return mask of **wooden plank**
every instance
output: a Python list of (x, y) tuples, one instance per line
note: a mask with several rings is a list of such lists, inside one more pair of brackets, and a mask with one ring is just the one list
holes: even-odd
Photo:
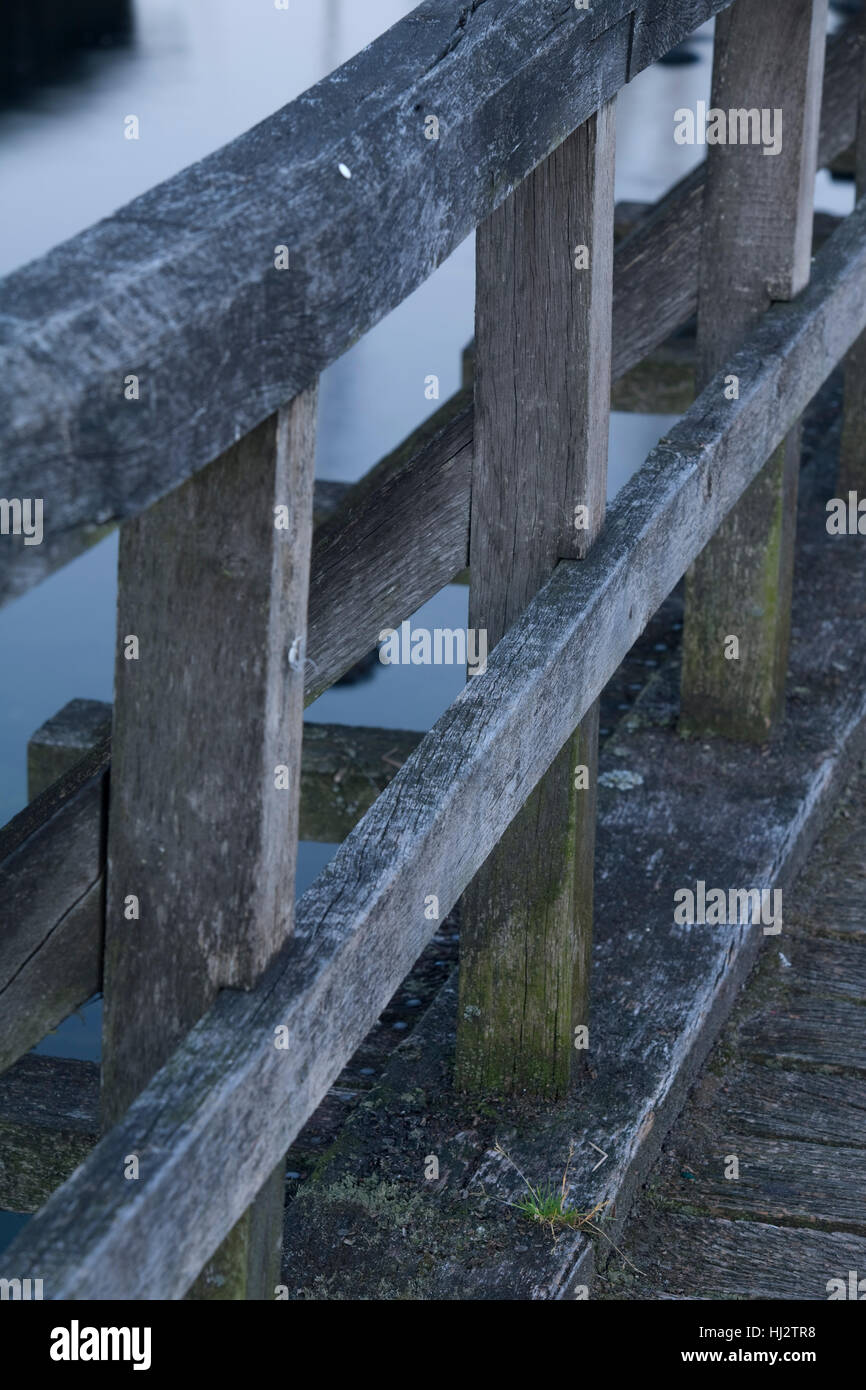
[[(95, 774), (91, 759), (61, 780), (35, 817), (30, 806), (2, 832), (7, 842), (16, 844), (15, 854), (0, 855), (0, 894), (14, 908), (0, 935), (0, 1071), (10, 1066), (49, 1031), (101, 989), (105, 845), (109, 740), (103, 742)], [(337, 843), (346, 837), (422, 739), (419, 732), (308, 723), (305, 727), (302, 752), (299, 839)], [(83, 729), (66, 708), (43, 728), (50, 729), (51, 744), (42, 744), (42, 754), (65, 762), (66, 753), (80, 752), (80, 739), (91, 729), (90, 714)], [(92, 714), (110, 726), (111, 704), (75, 701), (71, 705), (96, 706)], [(92, 774), (96, 779), (84, 794), (80, 787)], [(59, 741), (69, 736), (72, 748)]]
[(785, 982), (789, 990), (808, 992), (813, 998), (828, 996), (866, 1002), (866, 952), (859, 943), (819, 939), (795, 939), (787, 953), (791, 964), (785, 971)]
[(467, 565), (472, 428), (471, 392), (462, 391), (449, 401), (351, 490), (341, 507), (316, 531), (313, 548), (309, 613), (309, 654), (311, 662), (304, 685), (308, 704), (358, 660), (375, 648), (381, 630), (398, 626)]
[[(709, 146), (699, 285), (697, 384), (705, 385), (772, 301), (792, 299), (808, 281), (827, 0), (738, 0), (716, 22), (712, 108), (772, 113), (772, 125), (761, 129), (762, 144), (731, 142)], [(778, 449), (688, 575), (683, 651), (681, 722), (685, 733), (716, 733), (761, 742), (777, 731), (784, 709), (800, 443), (798, 426)], [(784, 48), (773, 41), (781, 25), (787, 34)], [(766, 158), (771, 133), (780, 147)], [(739, 645), (734, 655), (728, 645), (732, 636)]]
[(818, 1140), (836, 1147), (866, 1147), (866, 1098), (862, 1078), (833, 1075), (826, 1072), (799, 1071), (746, 1063), (725, 1074), (723, 1095), (717, 1097), (718, 1114), (724, 1116), (724, 1125), (737, 1132), (757, 1136), (770, 1134), (779, 1139), (808, 1142)]
[(420, 732), (310, 723), (304, 724), (301, 774), (300, 839), (338, 843), (347, 836), (415, 750), (423, 736)]
[[(705, 163), (668, 193), (648, 217), (631, 212), (632, 235), (628, 235), (629, 207), (622, 208), (618, 222), (624, 241), (615, 254), (612, 380), (615, 384), (695, 313)], [(847, 28), (828, 38), (818, 162), (825, 165), (854, 138), (862, 46), (856, 31)], [(0, 550), (0, 605), (15, 598), (114, 528), (87, 525), (83, 529), (65, 531), (56, 538), (47, 535), (41, 546)], [(406, 510), (403, 523), (408, 527), (392, 565), (400, 571), (404, 553), (422, 559), (425, 535), (426, 519)], [(688, 380), (682, 388), (664, 375), (655, 408), (676, 413), (691, 403)], [(642, 378), (634, 383), (623, 382), (615, 409), (647, 409), (651, 403), (642, 398), (648, 384)], [(450, 561), (437, 566), (437, 546), (428, 558), (431, 574), (420, 590), (419, 606), (449, 579), (439, 577)], [(437, 418), (442, 428), (464, 405), (455, 398), (443, 406)], [(437, 462), (437, 442), (432, 439), (419, 467), (435, 469)], [(339, 488), (339, 484), (317, 483), (316, 513), (328, 490)], [(407, 613), (385, 615), (378, 627), (397, 626)], [(370, 623), (362, 602), (359, 606), (365, 633)], [(472, 445), (471, 412), (464, 441)], [(447, 547), (461, 544), (456, 530), (453, 542), (448, 532)], [(399, 575), (392, 575), (382, 586), (385, 593)], [(352, 603), (352, 595), (343, 595), (343, 602)], [(380, 567), (384, 558), (380, 549), (377, 554)], [(311, 637), (315, 637), (316, 621), (311, 626)]]
[[(725, 410), (712, 385), (659, 445), (611, 507), (604, 532), (584, 562), (563, 563), (491, 654), (486, 675), (472, 682), (424, 740), (299, 904), (296, 932), (265, 976), (252, 991), (226, 990), (70, 1182), (55, 1195), (6, 1254), (21, 1276), (40, 1271), (49, 1297), (174, 1297), (183, 1292), (243, 1210), (359, 1044), (435, 929), (424, 898), (437, 893), (441, 915), (454, 903), (648, 620), (866, 323), (866, 202), (861, 202), (821, 251), (810, 286), (795, 303), (775, 306), (729, 364), (749, 385)], [(140, 1180), (119, 1193), (116, 1174), (130, 1151), (144, 1155)], [(816, 770), (811, 753), (809, 783), (814, 799), (831, 777), (831, 756)], [(200, 1192), (221, 1181), (224, 1201), (201, 1210)], [(294, 1046), (279, 1052), (273, 1044), (275, 1027), (287, 1027)]]
[(866, 1039), (864, 1035), (862, 1005), (826, 998), (815, 1000), (806, 995), (798, 995), (786, 1005), (760, 1014), (744, 1023), (740, 1037), (741, 1048), (745, 1056), (786, 1066), (803, 1065), (854, 1073), (866, 1071)]
[(28, 799), (32, 800), (80, 761), (83, 756), (111, 736), (111, 705), (102, 701), (76, 699), (68, 702), (55, 716), (44, 722), (27, 742)]
[[(656, 1215), (631, 1227), (624, 1249), (644, 1278), (625, 1268), (614, 1276), (612, 1298), (663, 1299), (828, 1300), (828, 1280), (842, 1277), (847, 1287), (848, 1271), (866, 1267), (866, 1240), (856, 1235), (781, 1227), (765, 1222), (731, 1220), (666, 1212), (662, 1223)], [(593, 1288), (593, 1298), (602, 1292), (602, 1284)]]
[[(613, 258), (615, 107), (611, 102), (580, 127), (478, 229), (476, 245), (475, 449), (472, 475), (469, 629), (486, 632), (487, 648), (494, 648), (562, 558), (583, 558), (602, 527), (606, 498)], [(570, 1082), (575, 1027), (588, 1019), (598, 722), (597, 703), (567, 741), (464, 895), (461, 913), (461, 960), (456, 1079), (463, 1090), (565, 1095)]]
[[(866, 1217), (861, 1196), (866, 1182), (866, 1151), (862, 1148), (838, 1148), (824, 1142), (796, 1142), (766, 1134), (756, 1137), (725, 1129), (714, 1140), (692, 1151), (687, 1171), (667, 1158), (662, 1174), (651, 1183), (655, 1200), (713, 1215), (764, 1220), (779, 1226), (808, 1224), (821, 1228), (866, 1236)], [(739, 1176), (736, 1180), (725, 1177), (726, 1154), (739, 1158)]]
[[(171, 496), (123, 528), (121, 539), (106, 924), (103, 1101), (108, 1126), (119, 1118), (224, 986), (250, 988), (292, 932), (298, 827), (305, 645), (312, 520), (316, 392), (310, 389)], [(244, 1216), (195, 1285), (199, 1298), (272, 1298), (281, 1225), (283, 1177), (280, 1163), (257, 1200), (261, 1211)], [(277, 1215), (263, 1249), (258, 1234), (261, 1213)], [(128, 659), (129, 633), (138, 639), (135, 660)], [(135, 920), (128, 917), (129, 894), (136, 898)]]
[(35, 1212), (74, 1171), (99, 1140), (99, 1069), (96, 1064), (79, 1060), (33, 1055), (22, 1058), (0, 1078), (0, 1209), (18, 1212)]
[(59, 781), (45, 791), (0, 832), (0, 1068), (0, 1072), (100, 989), (103, 922), (104, 823), (107, 793), (108, 741), (104, 741)]
[[(840, 451), (838, 485), (840, 495), (845, 497), (849, 491), (866, 493), (866, 334), (858, 340), (847, 357), (844, 365), (845, 379), (845, 391), (843, 425)], [(861, 198), (866, 192), (866, 11), (860, 17), (860, 36), (863, 47), (856, 106), (857, 110), (857, 132), (854, 151), (856, 195)]]

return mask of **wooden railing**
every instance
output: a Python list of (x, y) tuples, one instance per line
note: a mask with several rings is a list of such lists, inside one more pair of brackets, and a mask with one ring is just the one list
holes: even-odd
[[(866, 326), (866, 200), (835, 229), (810, 267), (813, 173), (863, 137), (863, 46), (856, 31), (836, 35), (823, 49), (827, 0), (602, 0), (586, 11), (557, 0), (428, 0), (353, 61), (257, 128), (0, 284), (0, 398), (5, 496), (43, 499), (48, 568), (74, 552), (80, 530), (121, 522), (116, 683), (112, 733), (1, 833), (0, 1065), (7, 1067), (97, 989), (104, 989), (103, 1138), (6, 1254), (10, 1275), (41, 1278), (49, 1298), (272, 1297), (282, 1213), (283, 1155), (452, 906), (463, 897), (457, 1083), (465, 1089), (561, 1096), (569, 1088), (574, 1029), (587, 1019), (598, 695), (660, 604), (689, 569), (683, 709), (687, 729), (758, 740), (772, 735), (782, 697), (789, 616), (797, 419), (848, 351), (845, 479), (862, 476), (862, 335)], [(415, 748), (293, 911), (293, 877), (301, 814), (303, 707), (469, 564), (471, 627), (488, 631), (490, 662)], [(313, 527), (316, 375), (412, 291), (475, 226), (478, 230), (476, 378)], [(782, 150), (721, 145), (614, 246), (614, 97), (624, 83), (716, 14), (715, 105), (783, 111)], [(609, 392), (697, 311), (697, 398), (604, 515)], [(0, 593), (21, 592), (30, 555), (9, 562)], [(724, 665), (723, 641), (742, 630), (747, 660)], [(424, 138), (428, 115), (439, 119), (439, 140)]]

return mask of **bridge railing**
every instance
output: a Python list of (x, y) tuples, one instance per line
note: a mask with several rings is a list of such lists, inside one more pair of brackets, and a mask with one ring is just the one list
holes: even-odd
[[(284, 1154), (450, 909), (463, 896), (457, 1084), (469, 1091), (567, 1092), (575, 1029), (587, 1020), (598, 695), (654, 612), (688, 570), (682, 719), (687, 730), (763, 740), (773, 734), (782, 700), (790, 604), (797, 419), (848, 351), (849, 416), (857, 423), (866, 310), (866, 202), (859, 202), (810, 264), (814, 173), (857, 139), (864, 46), (846, 31), (826, 46), (824, 0), (598, 0), (590, 11), (547, 0), (428, 0), (361, 55), (259, 127), (0, 284), (4, 489), (10, 498), (44, 498), (46, 539), (61, 559), (77, 528), (121, 522), (113, 734), (3, 831), (0, 1064), (7, 1066), (100, 986), (105, 994), (102, 1140), (6, 1254), (10, 1273), (41, 1278), (49, 1298), (265, 1297), (277, 1282)], [(320, 693), (469, 563), (471, 630), (488, 638), (489, 660), (397, 772), (293, 910), (305, 702)], [(414, 288), (473, 228), (478, 227), (476, 379), (313, 528), (316, 376)], [(627, 81), (711, 16), (718, 15), (712, 104), (749, 113), (781, 113), (779, 150), (725, 143), (614, 247), (614, 96)], [(698, 397), (604, 514), (610, 388), (697, 310)], [(747, 660), (727, 663), (724, 644), (739, 632)], [(857, 445), (849, 429), (845, 477), (856, 476)]]

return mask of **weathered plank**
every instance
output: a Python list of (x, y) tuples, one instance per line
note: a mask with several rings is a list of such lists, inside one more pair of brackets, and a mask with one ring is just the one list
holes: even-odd
[[(102, 1088), (106, 1124), (114, 1124), (225, 985), (249, 989), (291, 933), (293, 926), (317, 392), (311, 388), (169, 497), (123, 528), (121, 536), (106, 921)], [(283, 1177), (280, 1164), (258, 1199), (261, 1211), (244, 1216), (196, 1284), (195, 1297), (272, 1298), (281, 1223)], [(275, 1218), (263, 1246), (256, 1233), (261, 1213)], [(131, 634), (138, 644), (130, 660)]]
[(69, 1177), (97, 1143), (99, 1135), (99, 1069), (95, 1063), (76, 1060), (35, 1055), (24, 1057), (0, 1078), (0, 1209), (19, 1212), (36, 1212), (56, 1188)]
[(28, 797), (30, 801), (78, 763), (85, 754), (108, 738), (111, 732), (111, 704), (101, 701), (76, 699), (69, 702), (54, 716), (45, 722), (28, 740), (27, 749)]
[(785, 982), (790, 990), (807, 992), (814, 998), (825, 996), (843, 998), (866, 1003), (866, 953), (859, 944), (823, 939), (795, 939), (787, 954), (791, 961), (785, 972)]
[(630, 1228), (625, 1250), (644, 1278), (625, 1268), (615, 1276), (613, 1298), (658, 1299), (827, 1300), (829, 1280), (842, 1277), (847, 1287), (848, 1270), (866, 1268), (866, 1240), (856, 1235), (776, 1226), (768, 1223), (666, 1213), (663, 1220), (643, 1218)]
[[(103, 746), (94, 772), (92, 758), (62, 779), (35, 815), (31, 806), (5, 828), (3, 837), (16, 851), (0, 857), (0, 890), (11, 911), (0, 936), (0, 1072), (30, 1049), (48, 1031), (101, 988), (103, 896), (105, 853), (104, 821), (107, 804), (110, 741), (100, 740)], [(309, 723), (305, 725), (302, 752), (299, 839), (332, 843), (343, 840), (421, 741), (420, 732)], [(49, 757), (63, 763), (69, 755), (81, 754), (81, 740), (94, 732), (94, 723), (110, 727), (112, 706), (101, 702), (73, 701), (43, 728), (50, 731), (51, 743), (40, 743), (40, 775), (50, 773)], [(74, 706), (87, 706), (83, 725), (75, 718)], [(88, 784), (87, 795), (81, 793), (82, 779)]]
[(423, 736), (420, 732), (308, 723), (304, 725), (301, 772), (300, 839), (338, 844), (347, 836), (415, 750)]
[(100, 989), (103, 924), (103, 879), (109, 745), (105, 740), (60, 780), (45, 791), (0, 832), (0, 1072)]
[(316, 529), (311, 567), (308, 647), (311, 664), (305, 680), (305, 697), (308, 704), (358, 660), (375, 647), (381, 630), (398, 625), (466, 567), (468, 552), (472, 420), (471, 393), (462, 390), (351, 489), (331, 518)]
[(804, 994), (793, 999), (784, 1007), (777, 1007), (746, 1021), (741, 1029), (740, 1044), (745, 1055), (785, 1066), (800, 1065), (831, 1069), (842, 1072), (866, 1072), (866, 1038), (864, 1034), (862, 1005), (827, 998), (813, 999)]
[[(698, 385), (705, 385), (772, 301), (793, 299), (808, 281), (827, 0), (739, 0), (716, 21), (712, 106), (725, 111), (771, 111), (774, 125), (765, 132), (762, 120), (761, 141), (773, 137), (780, 146), (767, 158), (768, 144), (748, 144), (742, 129), (737, 142), (709, 146), (700, 267), (698, 323)], [(788, 647), (799, 456), (799, 428), (795, 428), (720, 528), (688, 575), (682, 670), (682, 725), (685, 732), (718, 734), (761, 742), (776, 731), (783, 712)], [(743, 388), (739, 378), (720, 387), (727, 394)], [(782, 48), (772, 38), (784, 24), (786, 42)]]
[(785, 1140), (827, 1143), (838, 1148), (847, 1146), (866, 1147), (866, 1092), (861, 1078), (835, 1075), (826, 1072), (798, 1071), (745, 1063), (724, 1074), (724, 1093), (716, 1098), (717, 1114), (723, 1114), (725, 1126), (739, 1133), (759, 1136), (769, 1134)]
[[(6, 280), (0, 289), (0, 415), (10, 421), (4, 437), (4, 473), (9, 496), (46, 498), (46, 531), (52, 535), (86, 521), (120, 520), (145, 508), (213, 459), (313, 381), (323, 369), (413, 291), (538, 163), (669, 45), (723, 8), (723, 0), (598, 0), (589, 11), (546, 0), (427, 0), (357, 56), (271, 118)], [(440, 118), (440, 140), (425, 139), (426, 114)], [(277, 245), (289, 248), (289, 268), (275, 269)], [(138, 400), (125, 397), (130, 375), (139, 378)], [(47, 364), (64, 362), (62, 388)]]
[[(438, 893), (441, 912), (454, 903), (643, 627), (866, 323), (866, 202), (861, 202), (822, 250), (810, 286), (795, 303), (776, 305), (729, 364), (749, 385), (722, 411), (718, 392), (708, 389), (618, 496), (601, 536), (585, 561), (564, 563), (492, 652), (486, 675), (470, 682), (300, 902), (296, 932), (253, 991), (226, 990), (69, 1183), (57, 1192), (6, 1254), (21, 1277), (39, 1273), (49, 1297), (172, 1297), (184, 1292), (339, 1073), (433, 932), (424, 898)], [(809, 764), (809, 797), (813, 810), (838, 773), (829, 753)], [(833, 736), (844, 743), (863, 722), (855, 690)], [(119, 1195), (116, 1175), (127, 1153), (142, 1154), (140, 1179)], [(224, 1200), (201, 1210), (200, 1192), (219, 1182)], [(278, 1052), (273, 1043), (275, 1027), (288, 1027), (293, 1046)], [(784, 831), (786, 863), (799, 835)], [(801, 832), (810, 815), (800, 809), (796, 823)]]
[[(302, 749), (299, 839), (337, 844), (347, 835), (421, 740), (421, 732), (310, 722), (304, 725)], [(111, 734), (112, 704), (100, 701), (72, 700), (47, 722), (28, 740), (28, 764), (32, 777), (50, 785)]]
[[(469, 625), (493, 648), (562, 559), (583, 559), (602, 527), (606, 501), (613, 255), (615, 104), (611, 102), (577, 130), (478, 228), (476, 282), (475, 433), (471, 504)], [(468, 889), (462, 903), (460, 995), (456, 1073), (459, 1088), (474, 1091), (524, 1091), (562, 1097), (570, 1085), (575, 1027), (588, 1019), (598, 722), (597, 703), (563, 747)]]
[[(806, 1143), (784, 1139), (765, 1133), (759, 1137), (741, 1134), (727, 1128), (692, 1152), (687, 1170), (678, 1167), (679, 1160), (666, 1162), (660, 1175), (653, 1180), (652, 1189), (655, 1200), (713, 1215), (764, 1220), (776, 1225), (805, 1225), (866, 1236), (866, 1214), (861, 1197), (866, 1181), (866, 1149), (834, 1146), (825, 1142)], [(724, 1176), (728, 1157), (737, 1157), (739, 1176), (735, 1179)]]

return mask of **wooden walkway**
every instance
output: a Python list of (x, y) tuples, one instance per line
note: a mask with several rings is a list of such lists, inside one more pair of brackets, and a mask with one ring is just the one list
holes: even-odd
[[(828, 1280), (866, 1277), (866, 873), (862, 848), (866, 834), (866, 767), (860, 765), (786, 904), (783, 934), (767, 946), (731, 1018), (700, 1075), (635, 1208), (621, 1248), (641, 1276), (615, 1255), (601, 1269), (592, 1296), (617, 1299), (828, 1299)], [(734, 1155), (739, 1161), (739, 1178), (724, 1177)]]
[[(827, 0), (596, 0), (586, 11), (555, 0), (427, 0), (346, 65), (260, 125), (0, 283), (0, 411), (4, 464), (2, 599), (36, 582), (103, 526), (120, 524), (115, 694), (111, 735), (0, 831), (0, 1071), (14, 1100), (23, 1060), (30, 1110), (12, 1157), (18, 1210), (40, 1209), (4, 1256), (12, 1279), (40, 1278), (50, 1299), (268, 1299), (299, 1282), (322, 1254), (325, 1203), (345, 1262), (339, 1182), (315, 1175), (292, 1205), (284, 1284), (278, 1285), (285, 1157), (461, 900), (459, 996), (431, 1005), (439, 1042), (393, 1060), (410, 1071), (385, 1108), (378, 1141), (431, 1115), (422, 1144), (453, 1182), (469, 1161), (490, 1202), (509, 1214), (525, 1170), (543, 1177), (575, 1147), (569, 1181), (620, 1226), (759, 947), (752, 920), (728, 937), (678, 931), (668, 889), (697, 880), (789, 886), (861, 748), (866, 719), (866, 650), (860, 534), (830, 539), (823, 510), (795, 547), (801, 580), (792, 617), (799, 422), (834, 370), (846, 379), (841, 464), (828, 497), (866, 491), (866, 47), (857, 28), (826, 36)], [(318, 522), (314, 469), (317, 378), (477, 229), (475, 377)], [(469, 567), (469, 633), (484, 634), (490, 662), (422, 739), (374, 730), (376, 797), (294, 910), (294, 872), (304, 790), (330, 782), (341, 816), (364, 809), (342, 781), (343, 753), (322, 730), (302, 754), (303, 708)], [(717, 146), (615, 245), (615, 97), (632, 79), (715, 15), (713, 106), (746, 112), (753, 138)], [(583, 1229), (544, 1249), (484, 1237), (459, 1188), (440, 1189), (442, 1217), (422, 1254), (448, 1296), (568, 1297), (591, 1278), (593, 1249)], [(56, 1153), (65, 1116), (26, 1056), (43, 1035), (99, 989), (105, 998), (99, 1140), (65, 1183), (25, 1193), (31, 1151)], [(610, 389), (695, 318), (694, 400), (605, 511)], [(650, 621), (685, 577), (680, 690), (661, 684), (655, 720), (604, 739), (599, 772), (599, 698)], [(811, 259), (814, 176), (856, 143), (857, 204)], [(510, 1168), (472, 1116), (491, 1094), (533, 1115), (508, 1137), (499, 1106), (486, 1119), (509, 1142)], [(750, 113), (785, 109), (785, 148), (765, 160)], [(21, 517), (44, 502), (44, 556), (34, 567)], [(389, 1298), (419, 1285), (396, 1278), (390, 1231), (382, 1237)], [(449, 1089), (470, 1116), (446, 1134)], [(413, 1149), (414, 1211), (429, 1180)]]

